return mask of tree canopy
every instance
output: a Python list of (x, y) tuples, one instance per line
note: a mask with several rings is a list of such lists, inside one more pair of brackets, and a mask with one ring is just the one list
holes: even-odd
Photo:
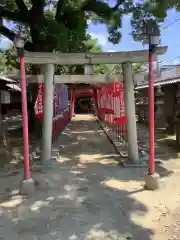
[(102, 1), (98, 0), (6, 0), (4, 6), (0, 6), (0, 16), (3, 24), (0, 27), (0, 33), (13, 41), (19, 27), (23, 33), (30, 36), (31, 40), (26, 43), (25, 49), (31, 51), (50, 51), (57, 50), (66, 52), (67, 51), (82, 51), (83, 46), (81, 44), (85, 37), (85, 33), (87, 26), (87, 20), (91, 19), (94, 23), (99, 22), (106, 24), (109, 32), (109, 41), (115, 44), (120, 41), (121, 37), (122, 16), (125, 14), (132, 14), (132, 34), (135, 40), (141, 40), (144, 33), (144, 28), (146, 23), (151, 20), (156, 25), (165, 18), (167, 9), (174, 7), (179, 10), (180, 6), (180, 1), (176, 0), (166, 1), (168, 0), (148, 0), (144, 1), (122, 0), (113, 0), (115, 1), (106, 0)]
[[(25, 50), (32, 51), (42, 51), (79, 52), (87, 51), (98, 52), (102, 49), (90, 37), (86, 32), (88, 19), (95, 23), (99, 22), (106, 24), (109, 32), (109, 41), (115, 44), (120, 42), (121, 36), (122, 16), (126, 14), (131, 14), (132, 18), (132, 35), (134, 40), (141, 41), (144, 37), (144, 30), (147, 23), (151, 22), (152, 25), (157, 26), (166, 16), (167, 9), (174, 7), (178, 10), (180, 9), (180, 1), (176, 0), (166, 1), (168, 0), (148, 0), (144, 1), (122, 0), (102, 0), (104, 1), (96, 0), (6, 0), (3, 6), (0, 6), (0, 17), (1, 21), (0, 30), (0, 34), (8, 38), (13, 41), (16, 34), (21, 33), (27, 40), (25, 46)], [(105, 65), (96, 65), (93, 71), (102, 73), (110, 71), (113, 72), (121, 72), (121, 66), (115, 65), (110, 68)], [(56, 71), (61, 74), (70, 72), (74, 72), (74, 67), (61, 66), (57, 66)], [(82, 67), (76, 67), (77, 73), (83, 71)]]
[[(119, 11), (112, 8), (107, 4), (102, 2), (91, 0), (61, 0), (57, 1), (43, 0), (8, 0), (4, 5), (0, 7), (0, 15), (2, 20), (7, 20), (9, 24), (2, 24), (0, 28), (0, 33), (12, 40), (14, 39), (17, 26), (24, 26), (33, 40), (26, 43), (25, 49), (32, 51), (40, 50), (45, 51), (59, 50), (68, 51), (81, 51), (81, 43), (84, 39), (87, 26), (87, 19), (91, 18), (95, 19), (95, 15), (98, 16), (99, 20), (105, 22), (109, 29), (111, 41), (118, 41), (120, 36), (119, 32), (117, 30), (120, 26), (120, 18), (116, 17)], [(76, 48), (80, 45), (79, 49)], [(27, 31), (24, 32), (26, 35)]]

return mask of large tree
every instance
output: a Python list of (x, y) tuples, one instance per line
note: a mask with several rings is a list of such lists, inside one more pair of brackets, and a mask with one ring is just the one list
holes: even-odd
[[(33, 0), (8, 0), (4, 6), (0, 8), (0, 15), (2, 19), (8, 20), (8, 23), (12, 22), (16, 24), (20, 24), (28, 27), (32, 42), (27, 42), (25, 48), (26, 50), (33, 51), (51, 51), (55, 49), (65, 51), (76, 51), (79, 43), (81, 43), (85, 35), (87, 24), (86, 20), (89, 18), (92, 12), (106, 21), (109, 27), (110, 35), (114, 30), (114, 35), (112, 39), (113, 42), (115, 35), (118, 42), (119, 35), (116, 30), (119, 26), (115, 14), (117, 11), (112, 10), (107, 4), (92, 0), (85, 1), (77, 0), (61, 0), (57, 1)], [(13, 41), (15, 36), (14, 24), (3, 24), (0, 28), (0, 33)]]
[[(109, 41), (115, 44), (119, 42), (121, 37), (121, 19), (124, 14), (133, 13), (132, 18), (133, 34), (136, 39), (140, 39), (136, 36), (142, 35), (142, 31), (145, 21), (151, 19), (159, 20), (164, 18), (166, 6), (162, 11), (159, 4), (160, 0), (152, 1), (147, 1), (119, 0), (113, 0), (114, 4), (112, 6), (112, 1), (108, 0), (103, 1), (93, 0), (14, 0), (6, 0), (4, 6), (0, 6), (0, 13), (1, 19), (5, 19), (14, 24), (1, 24), (0, 33), (12, 40), (14, 39), (15, 35), (14, 26), (18, 24), (28, 27), (32, 42), (27, 42), (25, 49), (31, 51), (51, 51), (55, 49), (61, 50), (64, 52), (77, 50), (77, 45), (82, 42), (87, 25), (87, 19), (91, 19), (95, 22), (101, 22), (106, 24), (109, 32)], [(163, 0), (163, 5), (164, 3), (168, 1)], [(151, 4), (151, 2), (155, 2), (155, 4)], [(58, 41), (61, 37), (62, 41)]]

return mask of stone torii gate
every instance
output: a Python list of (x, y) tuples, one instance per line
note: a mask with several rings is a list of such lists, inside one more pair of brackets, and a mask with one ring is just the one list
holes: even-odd
[[(128, 134), (128, 157), (132, 162), (137, 163), (139, 162), (138, 150), (137, 133), (136, 123), (135, 106), (134, 92), (132, 68), (132, 63), (141, 63), (148, 62), (148, 50), (140, 50), (140, 51), (96, 53), (49, 53), (29, 52), (25, 52), (25, 63), (33, 64), (44, 65), (43, 75), (27, 76), (28, 83), (44, 83), (44, 93), (45, 97), (44, 102), (43, 127), (42, 134), (42, 147), (41, 160), (43, 162), (51, 158), (52, 133), (53, 105), (53, 83), (71, 83), (75, 84), (82, 83), (94, 84), (115, 82), (119, 82), (121, 78), (120, 74), (115, 75), (105, 74), (93, 75), (92, 68), (91, 66), (95, 64), (122, 64), (123, 68), (124, 87), (125, 99), (125, 111), (127, 116)], [(54, 75), (54, 64), (63, 65), (83, 65), (87, 66), (85, 69), (85, 75)], [(153, 61), (157, 60), (157, 55), (163, 54), (167, 51), (167, 47), (157, 47)]]

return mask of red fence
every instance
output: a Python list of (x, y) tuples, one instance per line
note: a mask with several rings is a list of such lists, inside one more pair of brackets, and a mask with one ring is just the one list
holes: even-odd
[(88, 96), (92, 97), (95, 107), (94, 111), (95, 109), (96, 114), (100, 120), (100, 121), (104, 122), (106, 128), (107, 127), (113, 133), (118, 140), (124, 146), (128, 145), (127, 144), (127, 126), (126, 128), (127, 123), (127, 119), (125, 115), (124, 96), (124, 89), (123, 80), (119, 83), (103, 84), (94, 86), (92, 87), (78, 88), (74, 88), (70, 90), (70, 99), (71, 104), (70, 111), (70, 116), (72, 116), (74, 112), (74, 106), (76, 97), (80, 96), (83, 97), (83, 96), (88, 97)]
[(104, 122), (107, 128), (108, 127), (114, 133), (116, 137), (121, 143), (126, 145), (127, 135), (127, 126), (126, 128), (127, 119), (125, 115), (124, 96), (124, 90), (123, 81), (119, 83), (117, 83), (105, 84), (97, 86), (95, 89), (96, 95), (97, 114), (100, 120)]
[[(53, 126), (52, 135), (53, 137), (58, 133), (63, 130), (69, 120), (70, 116), (70, 113), (68, 103), (69, 96), (68, 95), (68, 89), (67, 85), (63, 84), (55, 84), (54, 89), (53, 109)], [(34, 109), (36, 118), (42, 120), (43, 116), (44, 96), (44, 84), (37, 84), (37, 94)]]
[[(82, 89), (83, 88), (71, 88), (68, 92), (68, 87), (64, 84), (56, 84), (54, 90), (54, 100), (53, 105), (54, 109), (53, 120), (53, 130), (52, 135), (54, 136), (58, 133), (63, 130), (67, 123), (74, 113), (75, 100), (77, 96), (89, 96), (93, 99), (95, 107), (96, 114), (101, 121), (104, 122), (105, 126), (112, 131), (121, 144), (126, 145), (127, 143), (127, 129), (126, 125), (127, 121), (125, 114), (124, 99), (124, 91), (123, 80), (119, 83), (103, 84), (95, 86)], [(43, 114), (44, 96), (44, 84), (38, 84), (37, 98), (35, 105), (35, 114), (37, 118), (42, 119)]]

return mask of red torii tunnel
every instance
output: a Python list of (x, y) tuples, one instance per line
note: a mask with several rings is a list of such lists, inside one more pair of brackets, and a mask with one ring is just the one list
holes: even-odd
[[(55, 84), (54, 88), (53, 107), (53, 121), (52, 134), (53, 140), (56, 135), (64, 128), (69, 120), (73, 117), (74, 113), (76, 100), (79, 98), (87, 98), (91, 99), (91, 108), (92, 112), (96, 115), (99, 120), (105, 124), (105, 126), (109, 128), (118, 140), (122, 147), (127, 147), (127, 117), (125, 116), (124, 95), (124, 88), (123, 79), (118, 83), (113, 82), (109, 84), (103, 84), (93, 85), (85, 87), (69, 87), (64, 84)], [(37, 99), (35, 103), (35, 116), (42, 120), (43, 118), (44, 94), (44, 84), (37, 84)], [(67, 103), (69, 99), (69, 104)]]
[(92, 99), (93, 106), (93, 111), (99, 119), (105, 123), (115, 134), (117, 138), (123, 142), (126, 142), (127, 138), (126, 136), (127, 128), (126, 129), (127, 117), (125, 116), (124, 95), (124, 85), (122, 80), (120, 83), (116, 83), (96, 85), (89, 87), (77, 88), (79, 87), (71, 88), (70, 91), (70, 117), (72, 117), (74, 113), (75, 106), (75, 102), (76, 98), (81, 97), (91, 97)]

